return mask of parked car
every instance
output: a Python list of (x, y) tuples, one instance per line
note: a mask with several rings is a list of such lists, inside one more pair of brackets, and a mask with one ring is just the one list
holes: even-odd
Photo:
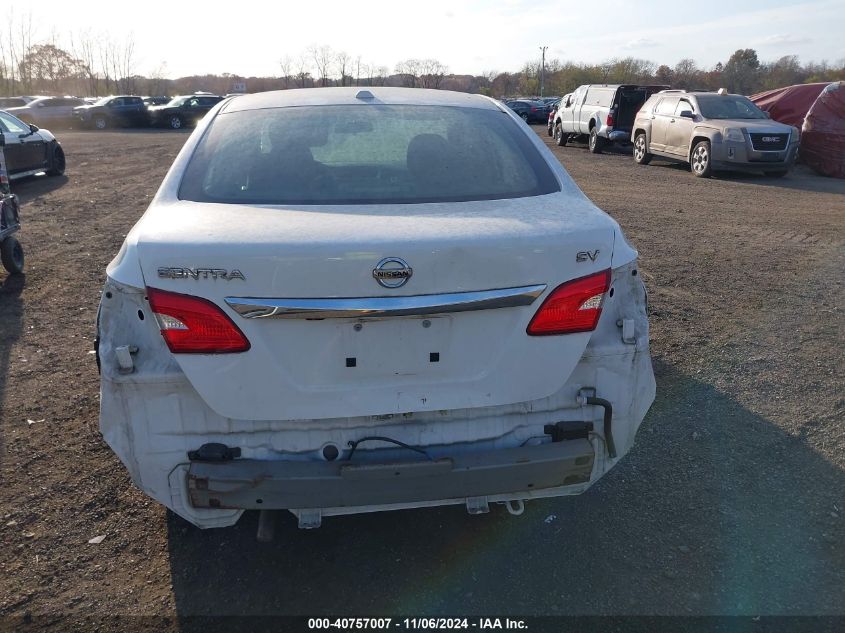
[(76, 121), (74, 114), (74, 108), (85, 103), (82, 99), (71, 97), (42, 97), (29, 101), (26, 105), (12, 108), (7, 108), (6, 111), (24, 121), (40, 127), (68, 127), (73, 125)]
[(24, 267), (24, 250), (14, 234), (20, 230), (19, 204), (17, 196), (11, 193), (6, 165), (4, 146), (5, 142), (5, 135), (0, 132), (0, 262), (9, 274), (22, 274)]
[(94, 104), (86, 104), (75, 108), (74, 112), (83, 126), (101, 130), (113, 127), (147, 126), (149, 122), (146, 108), (141, 97), (125, 95), (103, 97)]
[(326, 515), (463, 503), (471, 513), (487, 512), (490, 503), (503, 503), (517, 515), (527, 499), (583, 493), (627, 453), (656, 391), (650, 358), (645, 293), (636, 258), (616, 221), (590, 203), (538, 137), (519, 123), (518, 114), (483, 96), (446, 91), (372, 87), (277, 91), (246, 95), (218, 104), (188, 139), (153, 200), (109, 266), (97, 320), (101, 386), (100, 429), (142, 490), (200, 528), (233, 525), (245, 509), (292, 510), (302, 527), (318, 527)]
[(153, 125), (170, 127), (172, 129), (179, 129), (186, 126), (193, 126), (218, 103), (223, 100), (222, 96), (206, 94), (197, 94), (174, 97), (167, 105), (147, 107), (148, 112)]
[(529, 123), (545, 122), (548, 115), (548, 106), (540, 101), (522, 100), (512, 100), (506, 102), (506, 105), (525, 121)]
[(570, 95), (563, 95), (565, 96), (554, 101), (549, 104), (550, 110), (547, 119), (547, 130), (548, 136), (553, 136), (554, 120), (561, 102), (561, 101), (566, 99)]
[(27, 124), (8, 112), (0, 111), (0, 132), (3, 136), (4, 151), (9, 180), (13, 180), (45, 172), (52, 177), (64, 174), (66, 164), (64, 153), (58, 140), (49, 131), (40, 129), (33, 124)]
[(555, 118), (554, 129), (554, 137), (558, 145), (563, 146), (572, 138), (587, 139), (589, 150), (593, 153), (600, 153), (607, 144), (619, 142), (628, 143), (631, 133), (631, 129), (638, 110), (652, 94), (669, 87), (664, 86), (630, 85), (582, 85), (562, 101)]
[(671, 90), (652, 95), (637, 115), (631, 138), (634, 145), (634, 160), (639, 164), (647, 164), (654, 155), (690, 163), (693, 174), (699, 177), (709, 177), (714, 170), (755, 170), (779, 177), (787, 173), (798, 152), (799, 132), (797, 128), (773, 121), (745, 96), (728, 94), (722, 89), (718, 93)]
[(24, 107), (29, 102), (23, 97), (0, 97), (0, 109), (4, 109), (19, 107)]

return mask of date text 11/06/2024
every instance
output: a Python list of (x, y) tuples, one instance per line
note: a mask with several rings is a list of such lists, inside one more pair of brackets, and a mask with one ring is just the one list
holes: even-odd
[(442, 630), (446, 629), (469, 630), (524, 630), (528, 628), (525, 620), (508, 618), (482, 618), (406, 618), (401, 619), (387, 618), (308, 618), (308, 630), (352, 629), (359, 630), (363, 629), (384, 630), (397, 628), (403, 630)]

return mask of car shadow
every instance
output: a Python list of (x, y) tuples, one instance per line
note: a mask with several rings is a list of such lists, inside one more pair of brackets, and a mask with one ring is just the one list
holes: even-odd
[(718, 174), (719, 178), (742, 183), (775, 187), (819, 193), (845, 194), (845, 179), (839, 179), (820, 175), (805, 165), (799, 164), (792, 167), (786, 176), (779, 178), (756, 173), (728, 172), (722, 172)]
[(36, 175), (16, 180), (11, 183), (11, 192), (17, 195), (22, 206), (36, 198), (45, 195), (62, 187), (70, 181), (66, 175), (58, 176)]
[(186, 126), (179, 129), (172, 129), (168, 127), (150, 127), (130, 128), (114, 127), (103, 130), (99, 130), (88, 128), (82, 128), (75, 130), (99, 135), (113, 133), (138, 135), (161, 134), (172, 134), (174, 133), (189, 134), (193, 131), (194, 127), (190, 126)]
[(3, 432), (3, 419), (2, 412), (5, 408), (10, 386), (9, 375), (12, 362), (11, 351), (13, 345), (21, 337), (24, 307), (21, 296), (26, 284), (26, 274), (10, 275), (0, 266), (0, 472), (3, 471), (5, 451), (5, 440)]
[[(723, 181), (756, 186), (766, 186), (818, 193), (824, 193), (845, 194), (845, 180), (827, 177), (818, 174), (806, 166), (798, 164), (792, 167), (787, 175), (781, 177), (777, 177), (755, 172), (727, 171), (720, 170), (713, 173), (712, 178)], [(689, 164), (654, 156), (648, 166), (686, 172), (691, 175)]]
[[(171, 514), (168, 520), (169, 555), (176, 608), (184, 630), (198, 630), (190, 615), (386, 615), (520, 614), (524, 615), (603, 614), (804, 614), (841, 613), (844, 562), (842, 523), (830, 517), (845, 485), (843, 471), (771, 421), (747, 409), (727, 395), (668, 364), (657, 362), (658, 396), (638, 435), (634, 449), (616, 468), (583, 496), (528, 502), (523, 516), (513, 518), (499, 505), (487, 515), (470, 517), (462, 506), (326, 518), (318, 531), (299, 531), (291, 514), (280, 512), (273, 543), (256, 542), (257, 513), (246, 513), (233, 528), (201, 531)], [(212, 630), (204, 619), (201, 630)]]

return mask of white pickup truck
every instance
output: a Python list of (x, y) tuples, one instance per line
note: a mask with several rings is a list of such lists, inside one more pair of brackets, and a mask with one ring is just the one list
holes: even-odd
[(649, 97), (668, 86), (606, 85), (582, 85), (562, 101), (555, 117), (553, 135), (557, 144), (562, 147), (570, 140), (587, 137), (591, 153), (600, 153), (608, 143), (621, 142), (629, 142), (633, 123), (638, 111)]

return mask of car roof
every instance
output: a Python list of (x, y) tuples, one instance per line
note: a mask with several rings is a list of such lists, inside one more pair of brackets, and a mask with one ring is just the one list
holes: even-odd
[[(372, 103), (391, 105), (426, 105), (463, 107), (492, 110), (500, 110), (499, 106), (491, 99), (480, 95), (442, 90), (386, 87), (338, 87), (336, 88), (312, 88), (275, 91), (242, 95), (227, 102), (220, 112), (229, 112), (286, 107), (332, 105), (358, 105)], [(372, 98), (355, 98), (359, 92), (372, 94)]]

